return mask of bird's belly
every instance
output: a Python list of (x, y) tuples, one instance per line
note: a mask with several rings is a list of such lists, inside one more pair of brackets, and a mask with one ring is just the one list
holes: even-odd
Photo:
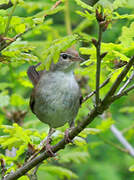
[(54, 128), (62, 126), (66, 123), (68, 122), (71, 123), (74, 119), (77, 114), (79, 107), (79, 103), (80, 91), (77, 83), (74, 78), (70, 80), (69, 78), (62, 78), (56, 82), (49, 84), (46, 83), (42, 92), (38, 92), (38, 94), (35, 106), (35, 113), (39, 119), (43, 122), (48, 124), (50, 127)]

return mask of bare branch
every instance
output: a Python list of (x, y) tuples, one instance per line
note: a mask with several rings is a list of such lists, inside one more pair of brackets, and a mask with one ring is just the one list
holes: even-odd
[(99, 25), (99, 33), (98, 40), (96, 48), (97, 61), (96, 76), (96, 92), (95, 103), (97, 107), (100, 101), (99, 92), (100, 81), (100, 77), (101, 63), (101, 55), (100, 51), (101, 47), (102, 33), (102, 28), (100, 24)]
[(131, 145), (125, 138), (122, 134), (115, 126), (116, 125), (112, 125), (110, 128), (113, 133), (123, 146), (127, 149), (129, 154), (133, 157), (134, 157), (134, 149)]
[(6, 4), (7, 3), (1, 4), (0, 5), (0, 9), (4, 9), (5, 10), (13, 6), (13, 2), (12, 4), (11, 0), (8, 0), (10, 1)]
[[(125, 138), (122, 134), (116, 127), (117, 126), (113, 125), (110, 127), (110, 129), (112, 132), (120, 142), (128, 151), (129, 154), (133, 157), (134, 157), (134, 149), (131, 145)], [(117, 96), (118, 98), (121, 97), (122, 93), (126, 94), (133, 89), (132, 87), (127, 89), (127, 91), (125, 91), (123, 92), (123, 91), (132, 80), (134, 77), (134, 70), (131, 75), (124, 85), (121, 87), (116, 96), (114, 96), (115, 100)]]
[(112, 97), (112, 101), (114, 101), (125, 95), (127, 95), (130, 91), (134, 89), (134, 85), (131, 86), (124, 91), (117, 95), (115, 95)]
[(26, 29), (26, 31), (17, 35), (11, 39), (10, 40), (9, 42), (4, 44), (4, 45), (0, 47), (0, 51), (1, 51), (7, 47), (14, 42), (20, 37), (30, 30), (32, 29)]
[(121, 87), (117, 94), (118, 95), (123, 92), (123, 91), (132, 80), (133, 80), (134, 76), (134, 70), (131, 75), (124, 85)]
[(5, 30), (4, 36), (6, 36), (8, 32), (11, 20), (16, 7), (18, 3), (18, 1), (16, 0), (10, 13), (8, 17), (8, 19)]
[[(59, 0), (52, 6), (51, 10), (55, 9), (58, 5), (62, 3), (62, 2), (63, 1)], [(47, 15), (46, 13), (44, 16), (44, 19)]]
[(134, 56), (132, 56), (130, 60), (119, 75), (116, 80), (113, 84), (111, 88), (106, 95), (103, 101), (104, 102), (105, 102), (112, 96), (113, 96), (120, 84), (128, 72), (132, 66), (134, 62)]
[[(0, 48), (0, 52), (6, 48), (7, 47), (14, 42), (20, 37), (26, 33), (31, 30), (31, 28), (27, 28), (25, 32), (19, 34), (12, 38), (11, 41), (7, 42), (9, 43), (4, 43)], [(54, 9), (61, 3), (63, 2), (60, 0), (58, 0), (52, 7), (51, 9)], [(48, 15), (46, 14), (43, 16), (45, 17)]]

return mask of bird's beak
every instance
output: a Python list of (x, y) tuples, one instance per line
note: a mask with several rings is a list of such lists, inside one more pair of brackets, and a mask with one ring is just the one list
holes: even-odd
[(85, 61), (84, 59), (79, 56), (71, 56), (71, 60), (74, 61), (80, 61), (81, 63)]

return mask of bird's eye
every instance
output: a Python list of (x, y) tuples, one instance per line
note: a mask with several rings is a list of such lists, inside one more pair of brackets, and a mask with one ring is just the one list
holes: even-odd
[(68, 55), (66, 54), (62, 54), (62, 58), (65, 59), (69, 58), (68, 57)]

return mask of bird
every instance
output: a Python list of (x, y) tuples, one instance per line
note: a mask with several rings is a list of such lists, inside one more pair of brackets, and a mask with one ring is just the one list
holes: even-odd
[[(59, 61), (56, 64), (52, 63), (51, 64), (50, 68), (47, 72), (47, 70), (37, 71), (36, 68), (42, 63), (38, 63), (37, 65), (30, 66), (28, 69), (27, 74), (32, 83), (34, 87), (31, 94), (30, 101), (30, 107), (32, 112), (36, 115), (38, 119), (44, 123), (49, 125), (50, 128), (49, 131), (46, 142), (46, 149), (52, 156), (54, 155), (51, 149), (51, 145), (50, 144), (51, 140), (51, 136), (53, 132), (53, 129), (60, 127), (66, 124), (67, 123), (69, 124), (70, 128), (74, 127), (74, 121), (80, 107), (82, 100), (82, 98), (80, 88), (75, 78), (74, 71), (75, 67), (78, 62), (84, 61), (84, 59), (80, 57), (78, 52), (72, 48), (68, 48), (65, 52), (61, 52), (59, 57)], [(65, 139), (69, 141), (68, 132), (69, 131), (65, 131), (65, 136), (67, 138)]]

